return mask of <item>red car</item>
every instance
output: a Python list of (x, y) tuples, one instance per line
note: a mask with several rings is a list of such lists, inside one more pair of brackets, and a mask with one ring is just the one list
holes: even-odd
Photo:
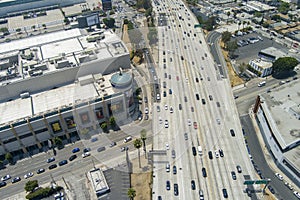
[(197, 123), (198, 122), (194, 122), (193, 124), (195, 130), (196, 129), (198, 128)]
[(178, 76), (176, 77), (177, 81), (179, 81), (179, 77)]

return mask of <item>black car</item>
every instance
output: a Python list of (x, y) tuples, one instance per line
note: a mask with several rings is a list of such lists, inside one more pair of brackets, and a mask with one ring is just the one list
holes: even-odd
[(211, 151), (208, 152), (209, 159), (213, 159), (213, 156)]
[(196, 188), (195, 181), (193, 179), (191, 182), (191, 186), (192, 190), (195, 190)]
[(6, 182), (2, 181), (0, 183), (0, 188), (4, 187), (5, 185), (6, 187)]
[(199, 94), (196, 94), (196, 99), (199, 100), (200, 99)]
[(103, 147), (100, 147), (96, 150), (99, 152), (101, 152), (105, 150), (107, 148)]
[(67, 160), (63, 160), (59, 162), (59, 166), (62, 166), (67, 164), (69, 162)]
[(222, 149), (219, 149), (219, 151), (220, 157), (224, 157), (224, 154)]
[(49, 170), (53, 169), (57, 167), (57, 164), (53, 164), (48, 167)]
[(198, 84), (199, 80), (196, 76), (196, 81)]
[(183, 105), (179, 104), (179, 110), (182, 110), (182, 106)]
[(173, 166), (173, 174), (177, 174), (177, 170), (176, 166)]
[(205, 99), (202, 99), (202, 104), (205, 105), (206, 103)]
[(204, 166), (202, 169), (202, 173), (203, 177), (207, 177), (206, 167), (205, 169)]
[(233, 171), (231, 171), (231, 175), (233, 180), (236, 180), (236, 173)]
[(111, 147), (116, 146), (117, 143), (116, 142), (112, 142), (109, 146)]
[(178, 184), (174, 184), (174, 195), (177, 196), (178, 196), (179, 193), (178, 188)]
[(55, 159), (56, 158), (52, 157), (48, 159), (47, 158), (47, 163), (49, 163), (55, 161)]
[(164, 97), (166, 97), (166, 91), (164, 91), (163, 94)]
[(273, 189), (271, 185), (268, 186), (269, 191), (273, 194), (275, 194), (275, 190)]
[(238, 173), (242, 173), (242, 168), (238, 165), (236, 166)]
[(91, 148), (84, 148), (83, 151), (85, 153), (91, 151)]
[(192, 147), (192, 151), (194, 156), (196, 156), (197, 155), (196, 150), (196, 148), (194, 147)]
[(76, 159), (77, 157), (77, 155), (73, 155), (69, 157), (69, 161), (72, 161)]
[(234, 137), (235, 135), (235, 133), (233, 129), (230, 129), (231, 136)]
[(170, 190), (170, 181), (168, 179), (166, 182), (166, 190)]
[(14, 183), (21, 181), (21, 178), (20, 177), (16, 177), (14, 178), (13, 178), (11, 182)]
[(41, 174), (41, 173), (45, 172), (45, 169), (41, 168), (37, 170), (37, 174)]
[(188, 97), (184, 96), (184, 101), (187, 102), (187, 98)]
[(228, 194), (226, 189), (224, 189), (226, 188), (222, 189), (223, 195), (224, 198), (228, 198)]

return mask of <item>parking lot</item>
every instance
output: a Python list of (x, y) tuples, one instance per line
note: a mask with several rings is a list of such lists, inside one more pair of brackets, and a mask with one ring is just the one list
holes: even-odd
[(232, 38), (232, 40), (236, 40), (237, 42), (241, 40), (246, 40), (246, 41), (250, 38), (258, 38), (258, 36), (262, 38), (264, 40), (259, 40), (259, 41), (253, 44), (249, 43), (249, 44), (238, 48), (235, 52), (236, 58), (233, 59), (235, 59), (237, 64), (239, 64), (243, 63), (248, 64), (251, 59), (259, 58), (258, 57), (258, 52), (261, 50), (272, 46), (276, 48), (280, 49), (285, 52), (287, 51), (286, 47), (284, 47), (273, 40), (267, 39), (269, 38), (264, 37), (259, 34), (253, 32), (249, 34), (241, 36), (237, 36), (234, 38)]

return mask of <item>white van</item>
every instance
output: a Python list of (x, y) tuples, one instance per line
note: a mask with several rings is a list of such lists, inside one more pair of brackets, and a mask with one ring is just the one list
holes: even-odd
[(133, 137), (129, 136), (124, 139), (124, 143), (126, 143), (132, 140), (132, 138)]
[(170, 172), (170, 164), (168, 162), (166, 165), (166, 172)]
[(198, 146), (198, 153), (201, 157), (202, 155), (203, 151), (202, 153), (202, 147), (200, 146)]

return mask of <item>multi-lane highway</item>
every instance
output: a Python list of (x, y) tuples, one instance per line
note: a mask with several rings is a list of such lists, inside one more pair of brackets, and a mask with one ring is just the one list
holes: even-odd
[[(167, 155), (154, 155), (154, 162), (153, 199), (158, 199), (158, 195), (165, 199), (199, 199), (199, 190), (203, 191), (204, 199), (224, 199), (223, 189), (225, 189), (229, 199), (250, 199), (243, 191), (246, 187), (243, 184), (245, 174), (254, 179), (254, 173), (245, 147), (241, 127), (230, 86), (229, 80), (221, 78), (210, 52), (201, 29), (193, 27), (198, 23), (196, 19), (181, 1), (165, 0), (155, 7), (156, 13), (166, 13), (167, 25), (158, 27), (159, 49), (159, 56), (157, 74), (161, 84), (161, 101), (154, 104), (152, 108), (153, 118), (154, 150), (166, 150)], [(199, 145), (203, 148), (203, 155), (193, 155), (192, 147), (198, 148)], [(224, 151), (224, 157), (216, 156), (220, 148)], [(175, 195), (174, 184), (178, 184), (178, 195)], [(166, 171), (166, 163), (170, 163), (170, 172)], [(237, 172), (237, 165), (241, 165), (242, 173)], [(203, 177), (202, 168), (206, 169), (207, 177)], [(231, 173), (234, 170), (237, 180), (233, 180)], [(170, 181), (170, 191), (166, 187), (166, 181)], [(231, 136), (230, 129), (234, 130), (236, 136)], [(208, 151), (212, 151), (212, 160), (208, 156)], [(192, 189), (192, 180), (194, 179), (196, 188)], [(173, 149), (175, 153), (175, 159), (172, 153)], [(161, 111), (156, 110), (158, 105)], [(169, 111), (171, 106), (174, 112)], [(176, 165), (176, 174), (173, 170)], [(185, 133), (187, 133), (188, 139), (186, 139)]]

